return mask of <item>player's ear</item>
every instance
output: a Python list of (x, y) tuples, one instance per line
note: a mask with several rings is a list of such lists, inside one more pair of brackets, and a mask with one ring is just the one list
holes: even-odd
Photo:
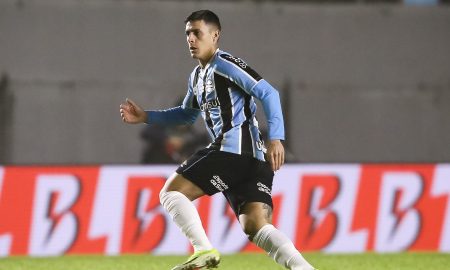
[(220, 30), (216, 29), (214, 32), (213, 37), (215, 42), (219, 42), (218, 41), (220, 37)]

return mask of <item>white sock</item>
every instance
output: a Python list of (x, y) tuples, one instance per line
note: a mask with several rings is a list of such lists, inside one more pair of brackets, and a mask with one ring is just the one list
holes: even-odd
[(190, 200), (182, 193), (176, 191), (160, 192), (160, 202), (165, 209), (172, 218), (175, 224), (176, 224), (189, 240), (193, 247), (194, 251), (209, 250), (213, 248), (204, 230), (197, 210)]
[(289, 238), (286, 237), (282, 232), (278, 230), (271, 224), (267, 224), (260, 229), (253, 238), (253, 242), (259, 247), (265, 250), (268, 254), (271, 257), (279, 264), (289, 269), (294, 270), (315, 270), (303, 257), (295, 247)]

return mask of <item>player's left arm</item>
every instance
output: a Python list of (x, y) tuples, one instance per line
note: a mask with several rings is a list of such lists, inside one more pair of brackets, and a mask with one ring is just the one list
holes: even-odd
[(284, 126), (284, 122), (281, 107), (280, 97), (278, 91), (242, 60), (227, 54), (220, 55), (221, 63), (217, 68), (220, 73), (228, 78), (249, 94), (255, 97), (261, 101), (268, 124), (268, 129), (269, 143), (266, 155), (274, 171), (278, 170), (284, 163), (284, 156), (285, 158), (284, 148), (281, 141), (285, 139)]
[(261, 79), (253, 88), (251, 91), (252, 95), (259, 99), (263, 107), (266, 118), (268, 122), (269, 132), (269, 144), (267, 148), (266, 156), (272, 167), (272, 171), (277, 171), (284, 163), (285, 154), (283, 144), (280, 142), (285, 139), (284, 130), (284, 122), (282, 112), (280, 99), (278, 91), (264, 79)]

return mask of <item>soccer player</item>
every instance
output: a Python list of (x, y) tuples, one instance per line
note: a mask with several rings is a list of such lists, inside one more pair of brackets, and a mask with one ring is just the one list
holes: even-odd
[[(250, 240), (265, 251), (279, 264), (289, 269), (298, 270), (309, 270), (314, 269), (296, 249), (291, 241), (271, 224), (273, 204), (271, 194), (274, 173), (284, 164), (284, 148), (281, 142), (284, 138), (284, 127), (279, 96), (277, 91), (245, 62), (219, 49), (218, 44), (221, 32), (221, 26), (218, 16), (209, 10), (200, 10), (192, 13), (185, 21), (185, 32), (190, 55), (199, 62), (189, 77), (187, 94), (181, 106), (165, 110), (153, 110), (145, 111), (129, 98), (120, 107), (122, 121), (133, 124), (138, 123), (175, 125), (192, 124), (201, 113), (212, 141), (207, 147), (197, 152), (184, 162), (168, 180), (160, 193), (160, 201), (162, 205), (193, 246), (194, 254), (184, 263), (176, 266), (171, 270), (182, 270), (206, 268), (216, 268), (220, 261), (220, 254), (211, 244), (203, 228), (197, 210), (191, 202), (201, 196), (222, 193), (235, 213), (244, 231)], [(254, 97), (261, 101), (268, 123), (268, 135), (270, 142), (266, 150), (258, 128), (258, 123), (255, 116), (256, 106)]]

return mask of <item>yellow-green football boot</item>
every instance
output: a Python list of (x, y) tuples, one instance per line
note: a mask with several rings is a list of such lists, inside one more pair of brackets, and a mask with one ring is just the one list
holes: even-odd
[(171, 270), (191, 270), (204, 269), (202, 268), (208, 269), (217, 268), (219, 263), (220, 263), (220, 256), (219, 252), (215, 249), (210, 249), (212, 250), (199, 251), (195, 252), (192, 256), (189, 257), (187, 261), (182, 264), (176, 266)]

